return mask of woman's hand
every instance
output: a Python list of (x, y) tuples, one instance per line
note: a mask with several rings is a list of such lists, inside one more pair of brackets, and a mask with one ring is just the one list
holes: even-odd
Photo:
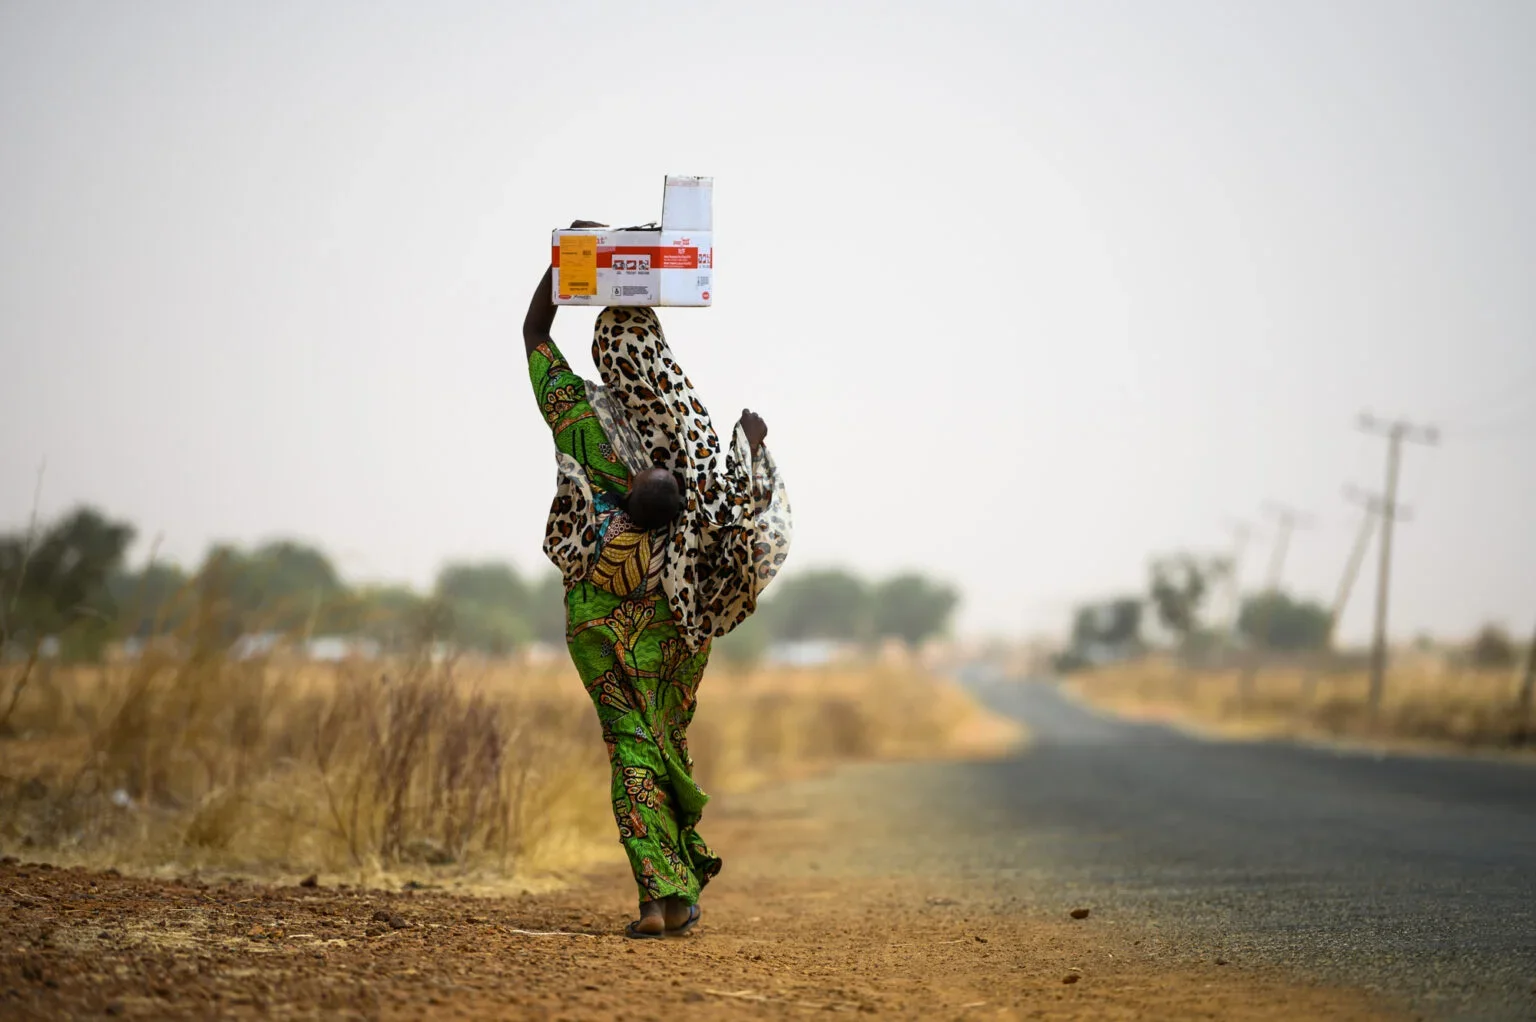
[(748, 409), (744, 409), (738, 423), (745, 431), (751, 449), (754, 453), (760, 448), (766, 437), (768, 430), (767, 425), (760, 415)]
[[(551, 298), (553, 271), (552, 266), (547, 269), (533, 295), (524, 322), (525, 353), (530, 356), (538, 345), (550, 341), (550, 332), (557, 308)], [(570, 230), (586, 230), (604, 228), (608, 225), (592, 221), (579, 219), (572, 222)]]

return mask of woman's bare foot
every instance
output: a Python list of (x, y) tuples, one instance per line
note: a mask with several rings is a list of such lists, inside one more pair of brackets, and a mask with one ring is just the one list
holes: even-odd
[(692, 906), (677, 897), (668, 897), (663, 899), (665, 928), (669, 931), (679, 930), (693, 918)]
[(670, 913), (666, 905), (674, 899), (655, 899), (640, 903), (640, 918), (630, 925), (635, 932), (650, 935), (661, 935), (667, 927)]

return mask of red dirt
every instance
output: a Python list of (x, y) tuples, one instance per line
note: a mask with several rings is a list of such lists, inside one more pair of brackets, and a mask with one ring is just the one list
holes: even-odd
[(710, 838), (728, 853), (727, 870), (705, 895), (703, 919), (692, 936), (667, 941), (632, 941), (617, 935), (632, 911), (624, 870), (614, 867), (555, 894), (483, 898), (437, 890), (393, 891), (261, 885), (237, 881), (161, 881), (9, 861), (0, 867), (0, 1019), (104, 1018), (555, 1019), (786, 1018), (837, 1010), (884, 1018), (1025, 1019), (1384, 1019), (1398, 1016), (1363, 993), (1316, 986), (1235, 962), (1175, 960), (1155, 950), (1156, 942), (1091, 916), (1079, 922), (988, 905), (986, 892), (953, 885), (938, 896), (911, 879), (792, 876), (778, 868), (779, 852), (822, 839), (815, 825), (725, 818), (714, 825)]

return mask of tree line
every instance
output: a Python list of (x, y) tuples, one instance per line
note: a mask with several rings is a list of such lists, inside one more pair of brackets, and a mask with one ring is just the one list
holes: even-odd
[[(1130, 658), (1160, 644), (1192, 659), (1232, 645), (1275, 654), (1318, 653), (1334, 649), (1334, 612), (1322, 603), (1280, 589), (1241, 595), (1234, 621), (1210, 621), (1211, 595), (1232, 583), (1232, 563), (1229, 559), (1180, 553), (1154, 558), (1149, 567), (1146, 591), (1085, 603), (1075, 608), (1070, 634), (1057, 666), (1067, 671), (1098, 661)], [(1485, 625), (1464, 648), (1465, 657), (1473, 666), (1489, 668), (1514, 667), (1521, 658), (1521, 645), (1497, 624)], [(1426, 637), (1418, 645), (1433, 645)]]
[[(194, 570), (156, 560), (132, 569), (126, 556), (138, 530), (91, 507), (79, 507), (51, 521), (0, 534), (0, 649), (30, 651), (52, 643), (62, 659), (98, 659), (111, 642), (195, 632), (200, 643), (227, 644), (257, 632), (310, 637), (336, 635), (369, 640), (389, 652), (437, 641), (496, 657), (537, 641), (559, 647), (564, 641), (563, 585), (553, 570), (529, 578), (507, 563), (493, 560), (444, 564), (428, 592), (405, 586), (349, 585), (322, 549), (294, 540), (277, 540), (245, 548), (230, 544), (214, 545)], [(735, 660), (756, 660), (772, 643), (805, 640), (870, 643), (890, 638), (913, 646), (946, 632), (960, 597), (952, 587), (913, 573), (873, 581), (837, 568), (789, 574), (776, 581), (752, 618), (720, 643), (723, 655)]]

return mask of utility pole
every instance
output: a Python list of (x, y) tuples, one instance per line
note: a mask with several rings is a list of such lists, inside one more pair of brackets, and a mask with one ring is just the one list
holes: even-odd
[(1277, 502), (1268, 502), (1265, 507), (1265, 512), (1275, 518), (1277, 530), (1266, 580), (1265, 590), (1261, 597), (1259, 618), (1255, 623), (1255, 648), (1251, 651), (1241, 680), (1240, 701), (1245, 706), (1250, 702), (1259, 659), (1262, 653), (1257, 644), (1267, 642), (1274, 603), (1279, 596), (1283, 570), (1293, 532), (1298, 528), (1309, 528), (1313, 522), (1310, 516), (1291, 507)]
[(1362, 431), (1383, 436), (1388, 440), (1388, 452), (1385, 488), (1381, 498), (1381, 515), (1382, 529), (1368, 703), (1370, 716), (1374, 722), (1378, 715), (1383, 691), (1387, 656), (1387, 627), (1393, 526), (1397, 513), (1397, 493), (1402, 443), (1406, 440), (1431, 445), (1438, 443), (1439, 434), (1437, 428), (1417, 426), (1404, 420), (1382, 421), (1366, 412), (1360, 416), (1358, 425)]
[(1379, 511), (1377, 503), (1373, 500), (1368, 504), (1362, 516), (1359, 529), (1331, 608), (1325, 649), (1332, 648), (1339, 622), (1346, 605), (1376, 526), (1376, 521)]
[(1272, 501), (1265, 510), (1277, 520), (1277, 533), (1269, 567), (1266, 588), (1268, 592), (1278, 592), (1292, 534), (1295, 529), (1311, 527), (1312, 517), (1287, 506)]
[[(1362, 505), (1364, 509), (1359, 528), (1331, 607), (1322, 655), (1326, 657), (1332, 651), (1338, 627), (1361, 568), (1383, 506), (1383, 500), (1377, 495), (1364, 493), (1353, 487), (1346, 489), (1346, 497)], [(1310, 704), (1315, 694), (1319, 666), (1315, 665), (1307, 674), (1303, 701)]]
[(1384, 497), (1349, 486), (1345, 497), (1363, 506), (1364, 512), (1359, 530), (1336, 595), (1331, 615), (1329, 636), (1330, 646), (1339, 620), (1344, 610), (1363, 562), (1369, 543), (1378, 523), (1391, 511), (1395, 520), (1407, 522), (1412, 520), (1411, 509), (1401, 505), (1390, 509)]

